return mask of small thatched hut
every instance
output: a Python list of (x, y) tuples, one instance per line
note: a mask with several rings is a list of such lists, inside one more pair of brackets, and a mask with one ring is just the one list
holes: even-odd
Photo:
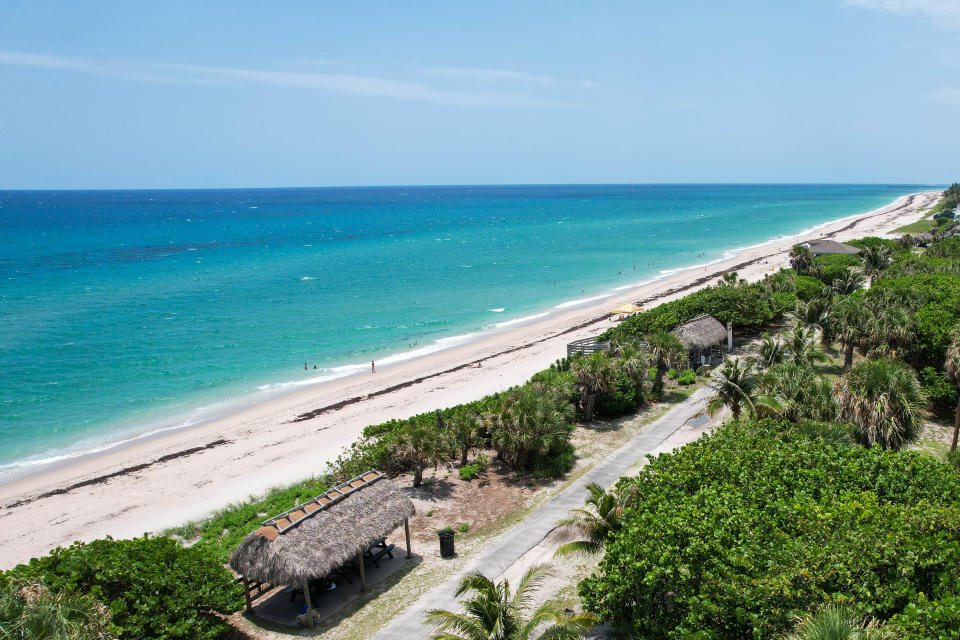
[(728, 335), (728, 331), (716, 318), (708, 314), (701, 314), (675, 327), (671, 332), (687, 347), (690, 357), (691, 366), (696, 366), (710, 362), (715, 354), (719, 354), (722, 346)]
[(413, 503), (393, 482), (377, 471), (370, 470), (280, 515), (264, 520), (260, 528), (246, 536), (230, 556), (230, 565), (242, 578), (247, 598), (247, 608), (251, 608), (251, 584), (262, 591), (261, 583), (303, 587), (308, 607), (307, 619), (311, 621), (308, 581), (312, 579), (323, 578), (354, 559), (364, 585), (363, 554), (375, 543), (389, 534), (401, 524), (405, 527), (407, 556), (410, 552), (408, 518), (416, 512)]

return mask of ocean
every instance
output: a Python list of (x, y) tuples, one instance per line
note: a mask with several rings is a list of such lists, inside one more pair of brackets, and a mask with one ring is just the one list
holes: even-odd
[(611, 294), (615, 290), (732, 255), (736, 250), (882, 206), (923, 186), (894, 185), (584, 185), (117, 191), (0, 191), (0, 481), (147, 434), (196, 424), (263, 397), (370, 368), (371, 359), (382, 366), (448, 347)]

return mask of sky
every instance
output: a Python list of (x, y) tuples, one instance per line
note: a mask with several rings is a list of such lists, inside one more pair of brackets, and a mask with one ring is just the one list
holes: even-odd
[(324, 2), (181, 2), (4, 0), (0, 5), (0, 189), (168, 188), (555, 183), (786, 182), (946, 183), (958, 180), (960, 165), (960, 0), (738, 0), (593, 2)]

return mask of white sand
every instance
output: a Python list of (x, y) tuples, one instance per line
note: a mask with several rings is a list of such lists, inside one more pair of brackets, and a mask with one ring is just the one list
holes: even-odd
[[(0, 568), (5, 568), (76, 540), (90, 540), (105, 536), (127, 537), (170, 527), (200, 517), (228, 503), (322, 472), (326, 463), (357, 438), (365, 426), (465, 402), (524, 382), (534, 373), (565, 354), (566, 342), (595, 335), (612, 324), (604, 312), (620, 304), (646, 299), (646, 308), (689, 292), (692, 283), (706, 276), (713, 277), (737, 265), (740, 276), (754, 281), (785, 264), (790, 247), (798, 241), (828, 235), (840, 240), (884, 233), (922, 216), (916, 212), (933, 204), (940, 192), (927, 192), (902, 197), (889, 206), (832, 224), (815, 232), (747, 250), (726, 262), (679, 273), (666, 279), (607, 298), (598, 304), (553, 315), (542, 321), (500, 333), (479, 341), (370, 373), (347, 378), (258, 405), (230, 417), (0, 486)], [(363, 399), (305, 421), (291, 422), (298, 415), (352, 398)], [(161, 462), (156, 459), (221, 440), (228, 442)], [(72, 489), (74, 484), (119, 472), (117, 476)], [(483, 359), (483, 368), (458, 367)], [(44, 497), (37, 497), (58, 489), (67, 491)], [(407, 385), (391, 391), (383, 391), (396, 385)], [(122, 472), (139, 464), (146, 467)]]

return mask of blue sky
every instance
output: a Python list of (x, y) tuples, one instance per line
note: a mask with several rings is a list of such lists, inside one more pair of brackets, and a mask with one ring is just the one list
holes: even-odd
[(159, 188), (429, 184), (651, 182), (884, 182), (943, 183), (960, 178), (960, 0), (801, 0), (629, 2), (175, 2), (49, 2), (5, 0), (0, 7), (0, 188)]

